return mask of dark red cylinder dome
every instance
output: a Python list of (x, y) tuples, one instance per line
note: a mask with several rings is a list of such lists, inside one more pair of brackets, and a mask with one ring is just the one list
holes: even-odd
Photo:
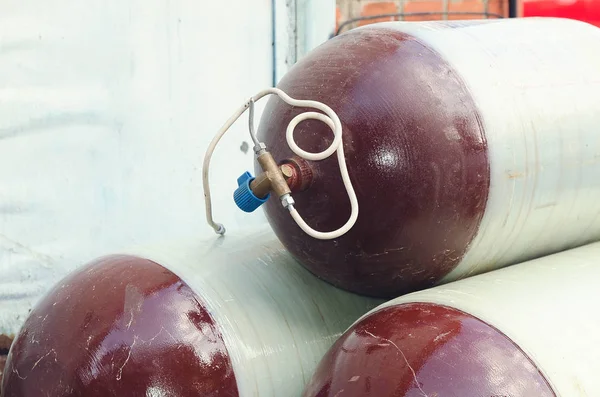
[(437, 396), (441, 397), (506, 396), (556, 397), (547, 381), (529, 357), (504, 334), (475, 317), (455, 309), (435, 304), (412, 303), (387, 307), (368, 315), (352, 327), (340, 338), (323, 359), (304, 393), (304, 397), (408, 397)]
[(179, 277), (156, 263), (133, 256), (112, 256), (103, 258), (78, 270), (63, 280), (46, 295), (31, 313), (14, 342), (9, 355), (2, 385), (2, 397), (77, 396), (96, 397), (119, 396), (239, 396), (230, 359), (219, 330), (199, 298)]
[[(274, 230), (287, 249), (309, 270), (334, 285), (365, 295), (389, 297), (433, 285), (458, 264), (476, 233), (485, 208), (489, 183), (489, 170), (486, 141), (476, 106), (461, 78), (441, 56), (410, 35), (391, 29), (372, 27), (349, 32), (326, 42), (293, 67), (278, 86), (294, 98), (320, 101), (328, 105), (338, 114), (343, 126), (346, 160), (360, 207), (358, 221), (348, 233), (332, 241), (315, 240), (301, 231), (275, 198), (266, 204), (266, 214)], [(323, 231), (336, 229), (345, 223), (350, 213), (349, 201), (340, 176), (336, 158), (313, 163), (313, 181), (308, 190), (294, 194), (298, 209), (310, 226)], [(291, 119), (305, 109), (291, 108), (276, 98), (270, 100), (262, 117), (259, 135), (277, 160), (293, 156), (285, 140), (285, 129)], [(308, 151), (321, 151), (332, 142), (332, 133), (325, 124), (312, 120), (299, 124), (295, 134), (299, 146)]]

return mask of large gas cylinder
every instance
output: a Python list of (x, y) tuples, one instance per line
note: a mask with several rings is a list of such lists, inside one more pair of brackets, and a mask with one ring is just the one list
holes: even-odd
[[(349, 173), (358, 197), (359, 209), (358, 221), (348, 233), (334, 240), (317, 240), (301, 231), (276, 199), (266, 204), (267, 218), (286, 248), (312, 272), (335, 285), (365, 295), (389, 297), (491, 270), (600, 239), (600, 46), (600, 29), (582, 22), (563, 19), (527, 18), (504, 20), (381, 23), (355, 29), (327, 41), (294, 66), (278, 86), (294, 98), (318, 100), (329, 105), (338, 114), (343, 126), (343, 142)], [(296, 207), (310, 226), (321, 231), (335, 230), (346, 222), (350, 213), (349, 201), (340, 176), (335, 156), (307, 164), (313, 169), (309, 188), (294, 194)], [(277, 160), (293, 157), (285, 139), (286, 124), (297, 114), (308, 109), (291, 108), (276, 97), (269, 102), (261, 119), (260, 136)], [(334, 138), (326, 125), (312, 119), (299, 125), (295, 134), (299, 147), (312, 152), (322, 151)]]
[(101, 258), (77, 270), (58, 283), (36, 306), (24, 324), (10, 350), (2, 386), (1, 397), (29, 397), (73, 395), (91, 397), (124, 396), (299, 396), (319, 361), (341, 333), (359, 317), (382, 302), (348, 293), (317, 279), (293, 260), (269, 230), (241, 237), (231, 236), (207, 242), (184, 242), (134, 250), (125, 255), (115, 255)]
[(600, 356), (598, 303), (600, 299), (600, 242), (404, 296), (386, 303), (357, 321), (336, 343), (323, 359), (305, 392), (305, 397), (360, 396), (394, 397), (413, 396), (467, 397), (474, 396), (571, 397), (600, 395)]

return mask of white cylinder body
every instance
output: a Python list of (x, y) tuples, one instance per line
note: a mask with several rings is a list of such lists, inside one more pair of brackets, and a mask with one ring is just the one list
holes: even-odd
[[(299, 395), (325, 352), (350, 324), (381, 301), (354, 295), (331, 286), (313, 276), (292, 259), (269, 229), (247, 231), (244, 235), (229, 234), (223, 238), (213, 238), (203, 241), (179, 242), (135, 249), (122, 256), (106, 257), (78, 270), (62, 281), (35, 308), (16, 338), (8, 360), (4, 385), (8, 397), (13, 390), (30, 390), (20, 397), (59, 393), (70, 388), (83, 395), (165, 395), (290, 396)], [(39, 358), (48, 365), (31, 367)], [(44, 356), (52, 348), (51, 360), (46, 362)], [(110, 352), (108, 364), (102, 357)], [(194, 351), (193, 358), (186, 355), (188, 350)], [(82, 350), (73, 346), (89, 346)]]
[[(393, 22), (369, 25), (349, 31), (325, 43), (291, 69), (279, 86), (293, 97), (321, 100), (338, 113), (344, 129), (344, 147), (349, 173), (357, 193), (360, 210), (355, 227), (335, 241), (318, 241), (305, 234), (283, 213), (276, 199), (266, 204), (268, 218), (287, 249), (314, 273), (338, 286), (362, 294), (392, 298), (398, 295), (600, 240), (600, 28), (579, 21), (551, 18), (527, 18), (523, 19), (417, 22)], [(313, 177), (311, 187), (294, 195), (297, 210), (312, 224), (323, 230), (333, 230), (345, 222), (351, 209), (334, 159), (311, 163)], [(298, 112), (274, 99), (265, 110), (259, 133), (277, 160), (292, 156), (281, 132)], [(323, 123), (302, 123), (296, 130), (298, 146), (307, 149), (321, 148), (332, 135)]]
[[(568, 397), (600, 395), (599, 361), (600, 351), (600, 318), (597, 314), (600, 291), (596, 284), (600, 277), (600, 242), (589, 245), (404, 296), (385, 303), (364, 316), (353, 325), (328, 353), (316, 373), (306, 395), (315, 395), (326, 379), (332, 385), (329, 396), (339, 391), (340, 379), (351, 366), (363, 380), (366, 374), (358, 369), (368, 361), (370, 366), (384, 365), (389, 372), (380, 374), (390, 384), (418, 394), (433, 395), (433, 383), (440, 396), (453, 397), (461, 387), (479, 395), (550, 396)], [(404, 355), (378, 353), (366, 354), (363, 348), (377, 343), (392, 345)], [(356, 381), (354, 387), (347, 387), (347, 396), (359, 395)], [(348, 346), (357, 341), (362, 326), (362, 337), (349, 354)], [(430, 321), (425, 318), (435, 310), (442, 310)], [(388, 316), (385, 324), (376, 320), (382, 316)], [(412, 311), (413, 318), (407, 320), (406, 313)], [(381, 397), (393, 395), (382, 391)], [(453, 326), (448, 324), (461, 316)], [(399, 362), (400, 370), (393, 372)], [(504, 338), (501, 344), (494, 342)]]

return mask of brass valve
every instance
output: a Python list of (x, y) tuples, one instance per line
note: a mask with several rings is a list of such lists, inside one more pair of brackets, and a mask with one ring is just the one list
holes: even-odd
[(272, 191), (279, 197), (292, 192), (286, 181), (293, 177), (295, 171), (291, 165), (285, 163), (280, 166), (276, 163), (272, 155), (266, 151), (262, 151), (262, 153), (257, 156), (257, 160), (264, 172), (260, 174), (250, 183), (250, 187), (255, 196), (260, 198), (264, 198)]
[(263, 171), (255, 179), (248, 171), (238, 178), (238, 187), (234, 193), (234, 200), (239, 208), (246, 212), (252, 212), (266, 202), (273, 191), (278, 197), (285, 208), (294, 203), (290, 193), (304, 190), (309, 186), (312, 179), (312, 172), (308, 164), (305, 160), (297, 158), (287, 159), (283, 161), (281, 165), (278, 165), (271, 154), (264, 148), (259, 148), (257, 158), (257, 160)]

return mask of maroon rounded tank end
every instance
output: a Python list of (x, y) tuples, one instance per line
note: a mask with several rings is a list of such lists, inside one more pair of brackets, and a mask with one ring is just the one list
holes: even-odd
[[(275, 197), (265, 205), (268, 219), (281, 242), (310, 271), (332, 284), (357, 293), (380, 297), (394, 297), (407, 292), (432, 286), (458, 265), (477, 232), (487, 201), (490, 177), (486, 139), (475, 102), (461, 78), (443, 57), (413, 37), (388, 28), (373, 27), (351, 31), (332, 39), (319, 47), (293, 67), (278, 86), (294, 98), (317, 100), (327, 104), (339, 115), (343, 128), (343, 141), (349, 173), (357, 194), (360, 210), (357, 223), (346, 235), (332, 241), (315, 240), (300, 230)], [(332, 156), (326, 160), (310, 163), (313, 175), (310, 187), (305, 192), (294, 193), (296, 207), (307, 223), (319, 231), (335, 230), (346, 222), (350, 213), (350, 204), (342, 182), (336, 157)], [(293, 108), (274, 97), (269, 102), (262, 117), (259, 134), (277, 161), (293, 156), (285, 139), (286, 127), (294, 116), (309, 109)], [(300, 147), (311, 152), (321, 151), (332, 142), (333, 136), (328, 127), (319, 121), (309, 120), (296, 127), (295, 138)]]
[(331, 397), (335, 396), (354, 397), (419, 397), (423, 396), (454, 397), (526, 396), (547, 397), (556, 397), (547, 381), (527, 355), (514, 343), (498, 330), (470, 315), (452, 308), (433, 304), (414, 303), (387, 307), (367, 316), (352, 327), (340, 338), (323, 359), (304, 393), (304, 397)]
[(183, 281), (170, 271), (151, 261), (131, 256), (111, 256), (99, 260), (72, 273), (48, 293), (31, 313), (14, 342), (9, 354), (2, 385), (2, 397), (75, 396), (97, 397), (118, 396), (238, 396), (236, 381), (226, 347), (217, 327), (199, 298)]

